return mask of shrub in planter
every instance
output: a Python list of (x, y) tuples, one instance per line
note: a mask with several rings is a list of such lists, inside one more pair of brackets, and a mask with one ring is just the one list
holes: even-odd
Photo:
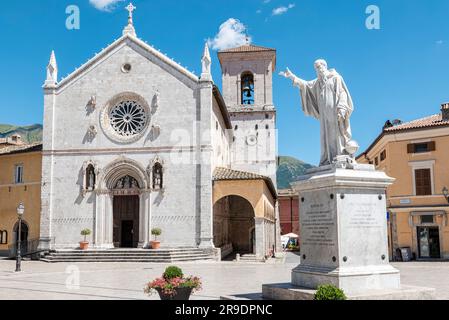
[(184, 276), (183, 272), (181, 271), (183, 270), (178, 267), (174, 266), (167, 267), (164, 273), (163, 276), (164, 279), (169, 280), (176, 278), (183, 278)]
[(314, 300), (347, 300), (347, 298), (343, 290), (340, 289), (333, 285), (323, 285), (319, 286), (317, 291), (314, 297)]
[(173, 266), (167, 268), (161, 278), (158, 278), (147, 284), (144, 290), (144, 292), (150, 295), (158, 291), (161, 300), (189, 300), (191, 293), (199, 291), (202, 289), (202, 284), (200, 278), (191, 276), (189, 277), (184, 277), (182, 270), (177, 267)]
[(156, 238), (162, 234), (162, 230), (159, 228), (154, 228), (151, 230), (151, 234), (155, 237), (155, 240), (150, 242), (152, 250), (153, 249), (159, 249), (160, 247), (160, 242)]
[(92, 231), (89, 229), (85, 229), (81, 231), (81, 235), (84, 236), (84, 241), (80, 242), (80, 249), (85, 250), (88, 248), (89, 242), (87, 242), (87, 236), (91, 235)]

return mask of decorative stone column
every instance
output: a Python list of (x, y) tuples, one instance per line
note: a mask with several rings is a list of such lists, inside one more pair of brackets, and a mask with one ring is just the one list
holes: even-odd
[(255, 254), (257, 259), (262, 259), (265, 255), (266, 240), (265, 233), (265, 218), (255, 217), (255, 232), (256, 250)]
[(139, 222), (139, 241), (138, 248), (145, 248), (149, 246), (150, 242), (150, 203), (151, 195), (149, 191), (144, 191), (140, 196)]

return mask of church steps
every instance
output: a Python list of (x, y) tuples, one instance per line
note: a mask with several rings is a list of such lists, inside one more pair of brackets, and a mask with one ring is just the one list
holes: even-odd
[(123, 250), (90, 250), (86, 251), (74, 250), (59, 250), (50, 253), (41, 258), (41, 261), (46, 262), (150, 262), (148, 263), (155, 262), (168, 263), (180, 261), (192, 261), (215, 260), (214, 256), (209, 252), (204, 251), (200, 249), (184, 249), (162, 250)]

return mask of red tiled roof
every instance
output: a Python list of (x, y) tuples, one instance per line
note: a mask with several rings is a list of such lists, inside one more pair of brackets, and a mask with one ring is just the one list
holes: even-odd
[(277, 199), (277, 194), (276, 189), (272, 181), (269, 177), (249, 172), (239, 171), (221, 167), (217, 167), (213, 174), (213, 181), (240, 180), (264, 180), (269, 188), (274, 198)]
[(35, 143), (33, 144), (17, 146), (8, 146), (0, 149), (0, 155), (5, 155), (9, 154), (22, 153), (29, 152), (42, 151), (42, 143)]
[(405, 123), (388, 128), (384, 130), (386, 133), (391, 132), (406, 130), (414, 129), (418, 129), (432, 127), (444, 126), (448, 126), (449, 124), (449, 120), (443, 120), (441, 112), (440, 114), (437, 114), (423, 118), (415, 120)]
[(256, 52), (271, 51), (275, 51), (275, 49), (268, 48), (266, 47), (251, 45), (244, 45), (242, 46), (228, 49), (220, 51), (219, 53), (227, 53), (246, 52)]

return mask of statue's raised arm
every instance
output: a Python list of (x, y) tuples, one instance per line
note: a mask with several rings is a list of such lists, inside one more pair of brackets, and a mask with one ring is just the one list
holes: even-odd
[(287, 66), (286, 71), (284, 71), (280, 72), (279, 75), (291, 80), (292, 80), (294, 85), (298, 86), (298, 85), (307, 83), (307, 81), (303, 80), (298, 77), (293, 73), (292, 73), (288, 67)]

